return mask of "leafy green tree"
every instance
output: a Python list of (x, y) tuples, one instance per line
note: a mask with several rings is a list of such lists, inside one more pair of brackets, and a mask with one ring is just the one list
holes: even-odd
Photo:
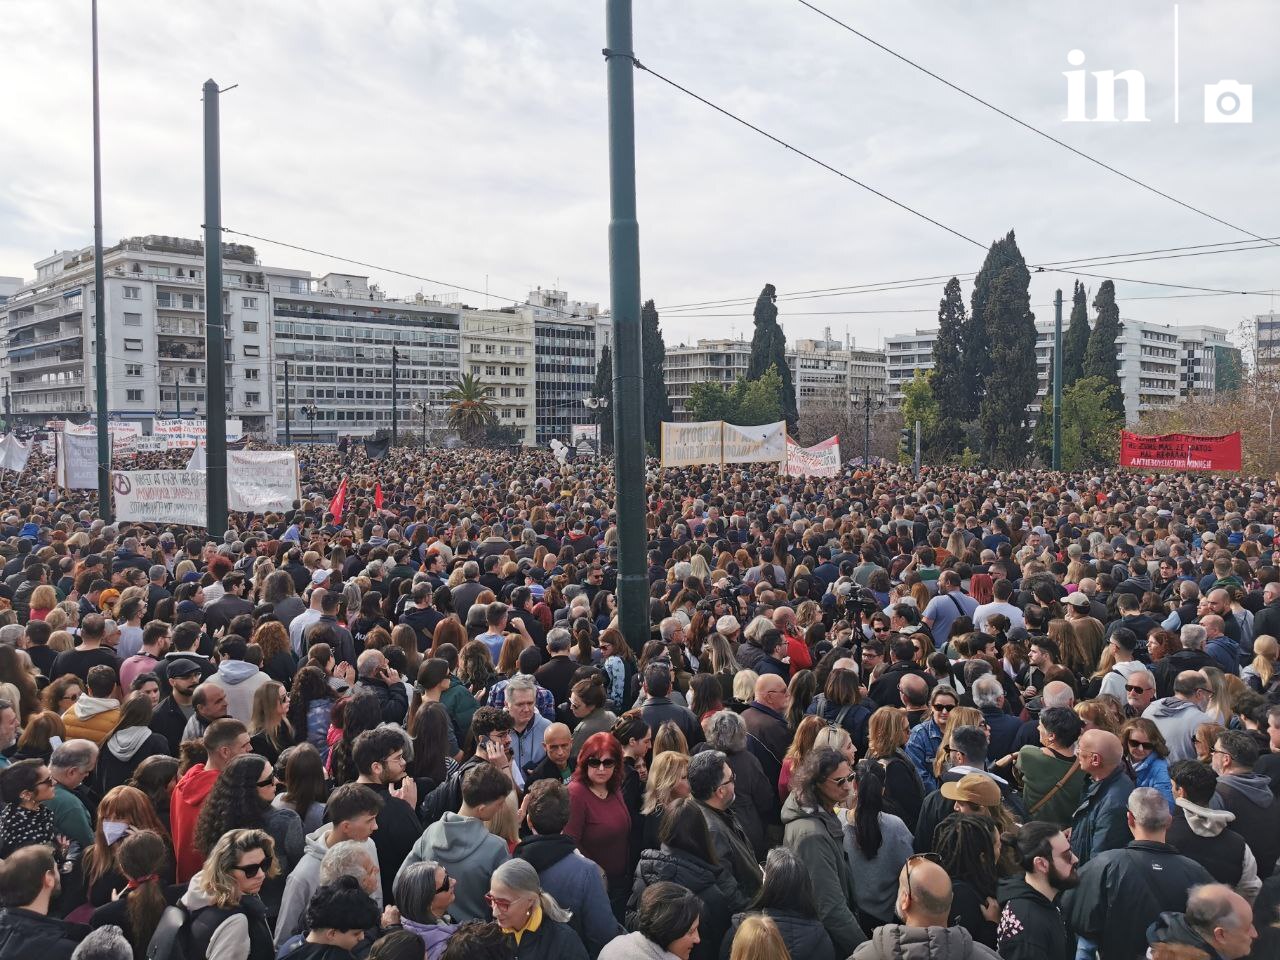
[(787, 421), (789, 431), (794, 434), (798, 425), (798, 411), (793, 380), (786, 359), (786, 343), (783, 331), (777, 320), (776, 290), (773, 284), (766, 284), (758, 298), (754, 311), (754, 329), (747, 375), (747, 380), (759, 380), (772, 365), (778, 372), (781, 384), (782, 418)]
[[(923, 371), (916, 370), (912, 380), (902, 386), (903, 400), (901, 408), (904, 429), (913, 429), (917, 420), (921, 423), (921, 435), (922, 457), (926, 462), (934, 459), (931, 440), (938, 428), (940, 414), (939, 405), (929, 378)], [(911, 459), (913, 453), (906, 458)]]
[(641, 316), (642, 336), (642, 371), (645, 442), (655, 448), (660, 443), (661, 423), (672, 419), (672, 411), (664, 375), (665, 343), (659, 324), (659, 315), (654, 302), (651, 298), (643, 304)]
[[(1117, 388), (1098, 377), (1089, 377), (1078, 380), (1062, 392), (1062, 469), (1070, 471), (1097, 466), (1114, 466), (1118, 455), (1120, 432), (1124, 425), (1123, 415), (1114, 411), (1112, 394), (1118, 393)], [(1044, 437), (1037, 429), (1037, 452), (1045, 463), (1051, 462), (1052, 442), (1051, 428)], [(1045, 399), (1041, 422), (1052, 422), (1052, 396)]]
[(1123, 417), (1125, 412), (1118, 374), (1117, 353), (1117, 343), (1120, 333), (1120, 318), (1113, 281), (1107, 280), (1102, 283), (1092, 304), (1097, 314), (1087, 345), (1082, 376), (1086, 378), (1099, 378), (1105, 383), (1116, 388), (1108, 396), (1113, 409)]
[(991, 351), (995, 338), (987, 313), (987, 305), (997, 280), (1011, 269), (1025, 269), (1023, 258), (1017, 246), (1013, 230), (1004, 237), (993, 242), (974, 281), (969, 317), (962, 330), (963, 390), (955, 402), (957, 417), (963, 421), (971, 421), (979, 417), (981, 401), (987, 389), (989, 378), (995, 366)]
[(1038, 371), (1035, 351), (1037, 338), (1034, 313), (1030, 310), (1029, 274), (1012, 232), (994, 245), (988, 256), (988, 265), (998, 247), (1004, 258), (998, 267), (991, 267), (993, 276), (981, 300), (982, 318), (987, 338), (986, 348), (990, 366), (984, 382), (979, 414), (984, 458), (988, 463), (1006, 465), (1023, 464), (1029, 455), (1030, 428), (1027, 407), (1035, 401), (1038, 391)]
[(732, 420), (732, 415), (735, 411), (731, 393), (733, 386), (728, 387), (718, 382), (704, 381), (691, 385), (689, 398), (686, 402), (686, 408), (692, 421)]
[(961, 418), (958, 414), (966, 389), (962, 352), (962, 341), (966, 317), (960, 282), (954, 276), (946, 284), (938, 313), (939, 329), (933, 350), (934, 366), (929, 380), (935, 397), (939, 398), (940, 414), (932, 445), (937, 458), (946, 459), (959, 452), (962, 436)]
[(1063, 350), (1062, 367), (1064, 388), (1076, 382), (1083, 374), (1085, 356), (1090, 335), (1087, 304), (1087, 293), (1083, 283), (1076, 279), (1073, 294), (1073, 301), (1068, 328), (1063, 339)]
[(447, 418), (449, 425), (456, 430), (464, 442), (475, 443), (483, 438), (488, 428), (497, 424), (497, 419), (492, 400), (492, 388), (482, 382), (478, 377), (468, 373), (462, 375), (443, 397), (449, 403)]
[(610, 347), (607, 343), (603, 348), (597, 368), (595, 382), (592, 393), (593, 398), (607, 398), (608, 406), (599, 408), (593, 412), (599, 426), (600, 448), (601, 452), (611, 449), (613, 445), (613, 379), (612, 360)]
[(1231, 346), (1215, 345), (1213, 349), (1215, 366), (1214, 391), (1218, 393), (1226, 393), (1239, 390), (1244, 381), (1244, 370), (1241, 352), (1239, 348)]
[(713, 382), (705, 382), (692, 385), (686, 406), (693, 420), (698, 421), (723, 420), (736, 425), (745, 426), (773, 423), (782, 419), (782, 381), (776, 367), (770, 367), (761, 377), (754, 380), (740, 378), (729, 387)]

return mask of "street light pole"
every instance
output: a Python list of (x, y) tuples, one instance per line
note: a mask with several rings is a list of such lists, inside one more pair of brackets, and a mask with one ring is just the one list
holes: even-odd
[(112, 506), (110, 476), (111, 458), (111, 440), (108, 430), (108, 407), (106, 333), (106, 303), (103, 252), (99, 87), (98, 30), (97, 0), (93, 0), (91, 9), (92, 57), (92, 102), (94, 221), (95, 395), (97, 444), (99, 517), (108, 524), (112, 519)]
[(222, 276), (219, 87), (211, 78), (203, 84), (204, 112), (205, 266), (205, 325), (207, 380), (206, 395), (207, 505), (207, 533), (216, 538), (226, 529), (228, 508), (226, 430), (225, 413), (217, 408), (226, 406), (225, 334), (225, 320)]

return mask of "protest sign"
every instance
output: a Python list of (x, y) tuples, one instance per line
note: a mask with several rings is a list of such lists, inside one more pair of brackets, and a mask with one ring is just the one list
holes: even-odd
[(786, 456), (786, 421), (779, 422), (756, 426), (739, 426), (727, 423), (723, 423), (723, 446), (722, 463), (782, 462)]
[(1121, 431), (1120, 465), (1129, 467), (1180, 470), (1217, 470), (1240, 471), (1242, 454), (1240, 432), (1219, 436), (1201, 436), (1186, 434), (1142, 435)]
[(254, 451), (232, 450), (228, 452), (228, 505), (231, 510), (257, 513), (280, 512), (292, 509), (295, 502), (301, 499), (296, 453), (289, 451)]
[(661, 433), (661, 459), (663, 468), (707, 464), (720, 464), (722, 460), (722, 420), (685, 423), (663, 422)]
[(159, 524), (172, 523), (204, 527), (207, 517), (206, 473), (202, 471), (168, 470), (150, 471), (115, 471), (111, 476), (117, 517), (122, 520)]
[(839, 474), (841, 467), (841, 457), (838, 436), (834, 436), (810, 447), (802, 447), (789, 440), (785, 472), (789, 476), (835, 477)]
[(58, 486), (70, 490), (95, 490), (98, 486), (97, 472), (98, 467), (96, 434), (64, 433), (55, 434), (56, 441), (55, 454), (56, 464), (55, 481)]

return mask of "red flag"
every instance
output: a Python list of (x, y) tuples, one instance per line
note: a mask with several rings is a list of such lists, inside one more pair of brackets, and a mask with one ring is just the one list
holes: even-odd
[(374, 504), (376, 510), (381, 510), (383, 505), (383, 493), (381, 488), (380, 481), (377, 481), (374, 494)]
[(329, 506), (329, 511), (333, 516), (335, 521), (340, 523), (345, 504), (347, 485), (347, 479), (344, 477), (336, 493)]

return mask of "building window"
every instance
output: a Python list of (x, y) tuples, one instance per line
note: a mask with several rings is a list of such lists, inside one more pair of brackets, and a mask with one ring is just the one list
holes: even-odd
[(260, 379), (260, 372), (258, 368), (247, 368), (245, 371), (245, 376), (246, 380), (257, 381)]
[(258, 298), (256, 297), (244, 296), (246, 297), (242, 297), (242, 309), (247, 309), (254, 310), (258, 309)]
[(140, 313), (129, 313), (127, 312), (123, 314), (123, 326), (140, 327), (142, 322)]
[(260, 400), (260, 393), (255, 391), (256, 392), (245, 392), (245, 402), (247, 406), (255, 406), (259, 404)]
[(501, 369), (501, 376), (507, 377), (511, 376), (511, 368), (507, 366), (503, 366)]
[(523, 377), (525, 374), (525, 367), (521, 366), (517, 366), (515, 369), (515, 376), (519, 377)]
[(247, 321), (243, 321), (243, 328), (244, 332), (258, 332), (259, 325), (257, 321)]
[(472, 376), (480, 376), (480, 366), (475, 364), (470, 364), (470, 372)]
[(525, 393), (525, 387), (515, 387), (515, 398), (524, 398), (526, 394)]
[(485, 375), (490, 377), (495, 376), (496, 367), (492, 365), (485, 366)]
[(244, 350), (244, 357), (256, 357), (260, 356), (260, 347), (257, 345), (245, 345)]
[(131, 364), (126, 364), (126, 376), (131, 377), (143, 377), (143, 368), (141, 364), (129, 363)]
[(470, 346), (470, 353), (475, 354), (479, 354), (481, 351), (481, 345), (477, 343), (471, 343)]
[(522, 407), (516, 409), (516, 419), (524, 419), (526, 415), (526, 410)]
[(495, 350), (495, 344), (485, 344), (485, 349), (484, 351), (486, 355), (490, 355), (494, 354)]
[(511, 391), (509, 387), (500, 387), (500, 396), (503, 398), (509, 398), (511, 395)]
[(124, 349), (130, 351), (142, 351), (143, 347), (143, 343), (141, 339), (124, 339)]
[(123, 299), (137, 300), (140, 299), (140, 288), (135, 286), (123, 286)]
[(143, 402), (144, 396), (144, 391), (141, 389), (130, 389), (126, 391), (127, 402), (134, 403), (139, 403)]

